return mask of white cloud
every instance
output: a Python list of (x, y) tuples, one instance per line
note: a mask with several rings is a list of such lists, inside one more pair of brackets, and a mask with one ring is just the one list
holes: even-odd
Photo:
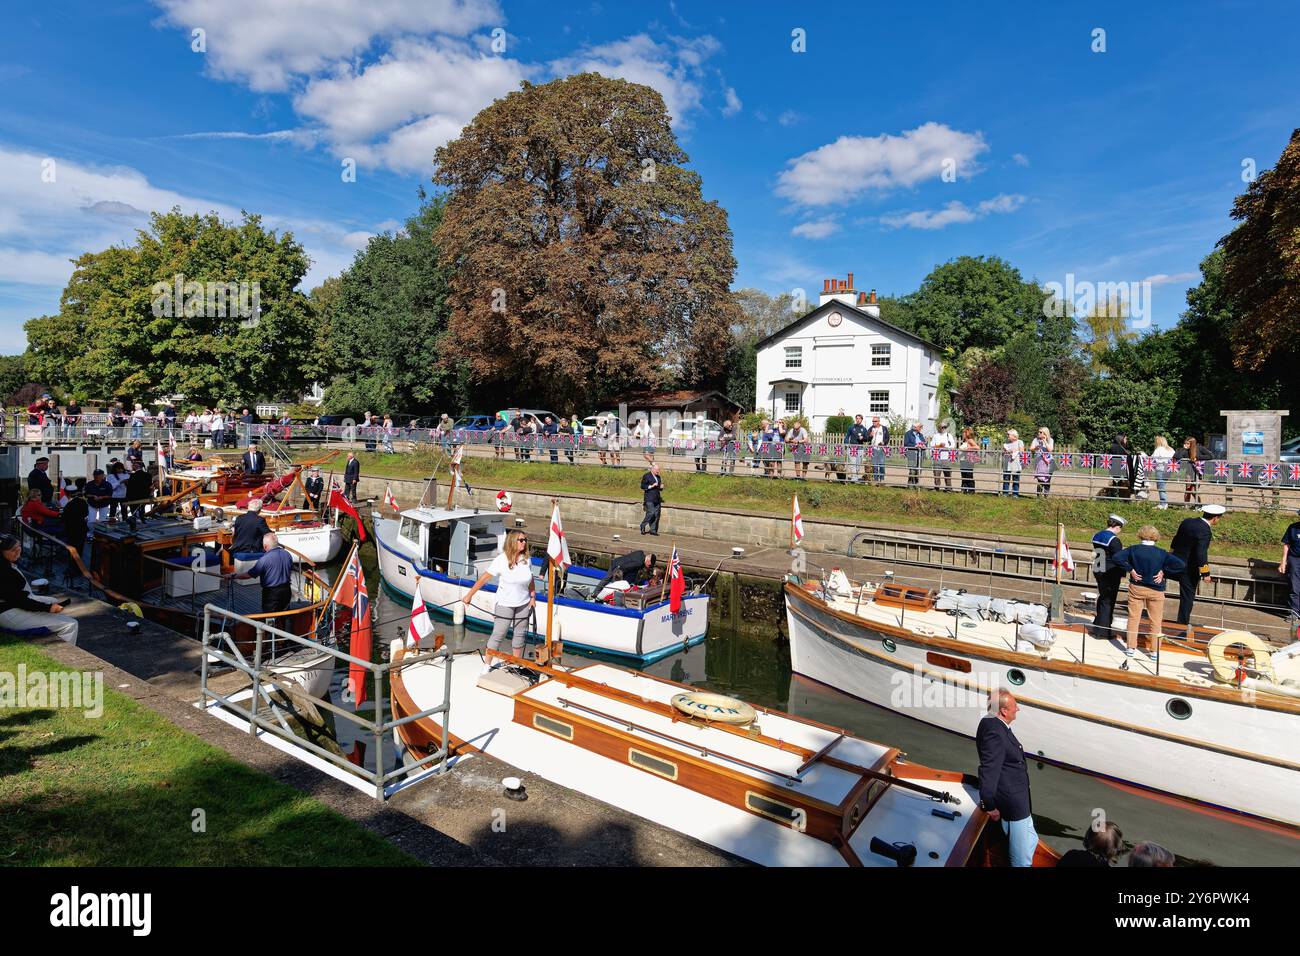
[(979, 172), (975, 158), (988, 149), (982, 133), (955, 130), (943, 124), (930, 122), (900, 135), (883, 134), (875, 137), (846, 136), (793, 159), (778, 178), (777, 193), (804, 205), (824, 205), (854, 198), (869, 191), (886, 192), (940, 176), (950, 160), (957, 176), (967, 178)]
[(822, 219), (809, 221), (798, 224), (791, 231), (791, 235), (809, 239), (823, 239), (840, 231), (840, 226), (834, 217), (827, 217)]
[[(136, 230), (147, 226), (148, 213), (179, 207), (185, 214), (215, 212), (224, 219), (238, 223), (241, 210), (228, 204), (159, 187), (130, 167), (98, 167), (0, 145), (0, 299), (9, 304), (0, 309), (0, 353), (22, 350), (21, 322), (29, 317), (57, 312), (61, 291), (73, 273), (73, 262), (84, 253), (135, 242)], [(349, 266), (354, 253), (378, 228), (354, 229), (329, 220), (278, 215), (269, 210), (263, 217), (264, 226), (280, 231), (292, 231), (313, 261), (303, 284), (304, 291)], [(53, 159), (54, 182), (43, 181), (46, 159)]]
[(1167, 274), (1161, 273), (1148, 276), (1141, 281), (1154, 286), (1179, 283), (1187, 283), (1200, 280), (1200, 272), (1182, 272), (1174, 274)]
[(937, 210), (922, 210), (884, 215), (880, 217), (881, 224), (891, 228), (912, 228), (928, 230), (941, 229), (949, 225), (971, 222), (991, 214), (1004, 214), (1013, 212), (1023, 205), (1026, 197), (1019, 195), (1001, 194), (991, 199), (982, 201), (972, 209), (961, 202), (954, 200)]
[(187, 39), (195, 27), (206, 31), (206, 53), (192, 55), (204, 57), (205, 66), (217, 78), (243, 82), (256, 92), (288, 91), (298, 77), (314, 74), (370, 49), (376, 41), (429, 33), (464, 36), (483, 27), (502, 25), (505, 17), (495, 0), (276, 0), (154, 0), (164, 11), (161, 22), (184, 31)]
[(1011, 160), (1017, 165), (1024, 167), (1030, 166), (1028, 157), (1021, 153), (1014, 153)]
[(794, 125), (802, 121), (802, 115), (793, 109), (789, 109), (782, 112), (777, 119), (778, 124), (786, 127)]
[(294, 101), (295, 110), (319, 124), (335, 155), (355, 157), (359, 162), (382, 164), (400, 171), (427, 171), (436, 148), (455, 138), (476, 113), (496, 99), (517, 88), (533, 70), (515, 60), (476, 51), (461, 41), (440, 38), (429, 41), (400, 41), (375, 64), (359, 69), (344, 65), (333, 75), (311, 80)]
[(727, 86), (724, 92), (725, 100), (725, 104), (722, 110), (722, 114), (729, 117), (738, 113), (742, 110), (743, 104), (734, 88)]
[(549, 63), (550, 72), (558, 76), (584, 72), (592, 72), (650, 86), (660, 92), (674, 124), (687, 125), (688, 115), (701, 107), (704, 96), (703, 63), (721, 49), (717, 40), (710, 36), (687, 39), (674, 37), (660, 44), (645, 34), (637, 34), (620, 40), (585, 48), (570, 56)]

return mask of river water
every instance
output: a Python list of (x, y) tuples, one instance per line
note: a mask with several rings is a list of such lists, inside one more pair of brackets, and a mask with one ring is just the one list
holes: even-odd
[[(974, 741), (855, 699), (792, 673), (781, 614), (775, 612), (770, 623), (740, 625), (713, 619), (705, 642), (644, 668), (647, 672), (843, 728), (856, 735), (901, 749), (912, 761), (942, 769), (975, 772), (978, 764)], [(1035, 821), (1040, 836), (1060, 851), (1076, 848), (1098, 809), (1122, 829), (1126, 846), (1150, 839), (1172, 850), (1182, 863), (1227, 866), (1300, 866), (1300, 834), (1114, 784), (1099, 778), (1038, 763), (1029, 764)], [(406, 633), (409, 608), (382, 589), (373, 549), (361, 549), (374, 612), (376, 657), (393, 639)], [(486, 633), (437, 620), (437, 627), (457, 649), (483, 646)], [(565, 660), (572, 664), (583, 656), (566, 650)], [(336, 673), (336, 693), (343, 674)], [(346, 752), (351, 742), (339, 740)]]

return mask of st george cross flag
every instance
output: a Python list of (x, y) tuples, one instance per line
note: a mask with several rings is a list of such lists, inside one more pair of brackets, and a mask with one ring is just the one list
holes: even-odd
[(677, 614), (681, 609), (684, 590), (684, 575), (677, 547), (674, 546), (671, 555), (669, 571), (669, 599), (670, 613)]
[(797, 498), (797, 495), (793, 496), (792, 517), (792, 541), (796, 543), (802, 539), (804, 534), (801, 512)]
[(572, 565), (568, 544), (563, 531), (558, 503), (554, 507), (550, 528), (547, 547), (548, 558), (554, 562), (559, 570), (563, 571)]
[(390, 506), (395, 511), (400, 511), (400, 507), (391, 490), (391, 484), (386, 485), (386, 489), (383, 501), (385, 505)]
[(422, 639), (432, 633), (434, 626), (422, 597), (417, 586), (409, 624), (407, 642), (411, 647), (418, 648)]
[[(359, 555), (358, 545), (354, 544), (334, 595), (334, 602), (351, 610), (351, 630), (349, 652), (352, 656), (367, 661), (371, 659), (372, 635), (368, 594)], [(349, 664), (348, 684), (355, 706), (359, 707), (367, 698), (366, 668), (358, 664)]]
[(1064, 525), (1060, 524), (1058, 530), (1055, 564), (1060, 570), (1070, 572), (1075, 571), (1075, 566), (1069, 546), (1066, 542)]

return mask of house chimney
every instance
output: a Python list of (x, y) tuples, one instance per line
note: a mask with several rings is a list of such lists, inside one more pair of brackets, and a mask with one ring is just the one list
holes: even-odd
[(876, 295), (876, 290), (872, 289), (870, 293), (870, 302), (874, 304), (877, 300)]
[(847, 288), (850, 292), (854, 290), (853, 273), (849, 272), (847, 276)]

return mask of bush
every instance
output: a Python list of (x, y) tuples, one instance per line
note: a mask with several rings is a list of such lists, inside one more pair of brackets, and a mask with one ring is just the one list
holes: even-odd
[(824, 428), (825, 433), (829, 434), (844, 435), (855, 421), (851, 416), (843, 415), (835, 415), (827, 418)]

